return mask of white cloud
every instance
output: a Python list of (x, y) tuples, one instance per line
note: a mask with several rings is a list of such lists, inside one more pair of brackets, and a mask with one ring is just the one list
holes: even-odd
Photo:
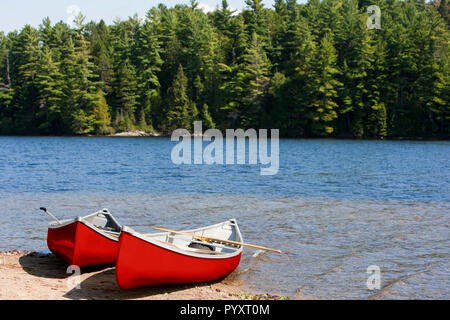
[(239, 9), (234, 9), (233, 7), (229, 7), (230, 12), (231, 11), (236, 11), (231, 15), (235, 16), (239, 15), (242, 11), (242, 8), (241, 10)]
[(206, 13), (211, 12), (212, 12), (216, 9), (214, 8), (209, 5), (205, 3), (201, 3), (197, 6), (201, 9)]
[[(197, 6), (201, 9), (206, 13), (215, 11), (216, 9), (216, 7), (213, 7), (206, 3), (201, 3)], [(229, 6), (227, 10), (234, 11), (236, 12), (232, 15), (234, 16), (237, 15), (242, 12), (242, 10), (236, 9), (232, 8), (234, 7)]]

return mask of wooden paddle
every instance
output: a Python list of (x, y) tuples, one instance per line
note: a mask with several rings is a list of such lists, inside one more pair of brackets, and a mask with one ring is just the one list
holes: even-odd
[(276, 252), (278, 253), (282, 253), (282, 251), (261, 246), (250, 244), (234, 241), (214, 238), (203, 236), (193, 234), (182, 231), (178, 231), (162, 228), (154, 227), (153, 229), (167, 232), (189, 236), (190, 236), (194, 239), (203, 241), (229, 245), (236, 246), (244, 246), (263, 250)]

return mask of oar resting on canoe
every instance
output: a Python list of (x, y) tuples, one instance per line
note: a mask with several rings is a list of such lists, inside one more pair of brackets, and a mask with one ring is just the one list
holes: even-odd
[(168, 232), (172, 234), (178, 234), (192, 237), (193, 239), (211, 243), (213, 243), (235, 247), (243, 246), (269, 251), (280, 253), (283, 251), (279, 250), (270, 248), (246, 243), (235, 241), (225, 239), (221, 239), (205, 236), (192, 234), (187, 232), (182, 231), (178, 231), (162, 228), (156, 227), (152, 228), (156, 230)]

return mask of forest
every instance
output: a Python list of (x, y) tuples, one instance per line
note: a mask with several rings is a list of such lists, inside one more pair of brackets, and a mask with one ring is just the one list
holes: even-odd
[[(134, 129), (168, 134), (178, 127), (192, 130), (194, 120), (203, 120), (203, 128), (254, 128), (279, 129), (282, 137), (382, 138), (387, 137), (447, 138), (450, 134), (450, 118), (449, 7), (448, 0), (429, 2), (418, 0), (310, 0), (305, 5), (293, 0), (275, 0), (271, 8), (264, 6), (261, 0), (246, 0), (244, 9), (239, 12), (233, 11), (225, 0), (214, 11), (205, 13), (194, 0), (190, 4), (171, 7), (162, 4), (149, 9), (144, 19), (136, 16), (107, 25), (104, 21), (88, 22), (81, 13), (77, 16), (72, 27), (62, 21), (54, 24), (46, 17), (37, 29), (29, 25), (8, 34), (0, 31), (0, 135), (105, 135)], [(370, 15), (366, 10), (371, 4), (381, 8), (381, 28), (369, 28), (367, 22)]]

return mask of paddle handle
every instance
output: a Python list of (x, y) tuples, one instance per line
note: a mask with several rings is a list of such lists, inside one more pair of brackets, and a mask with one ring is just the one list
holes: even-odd
[(190, 236), (195, 239), (210, 242), (214, 242), (233, 245), (244, 246), (273, 252), (282, 253), (282, 251), (280, 250), (265, 247), (257, 245), (250, 244), (236, 241), (220, 239), (203, 236), (197, 235), (182, 231), (178, 231), (162, 228), (154, 227), (153, 229), (172, 233)]
[(52, 214), (44, 207), (40, 207), (40, 210), (44, 211), (44, 212), (52, 218), (59, 224), (61, 224), (61, 222)]

